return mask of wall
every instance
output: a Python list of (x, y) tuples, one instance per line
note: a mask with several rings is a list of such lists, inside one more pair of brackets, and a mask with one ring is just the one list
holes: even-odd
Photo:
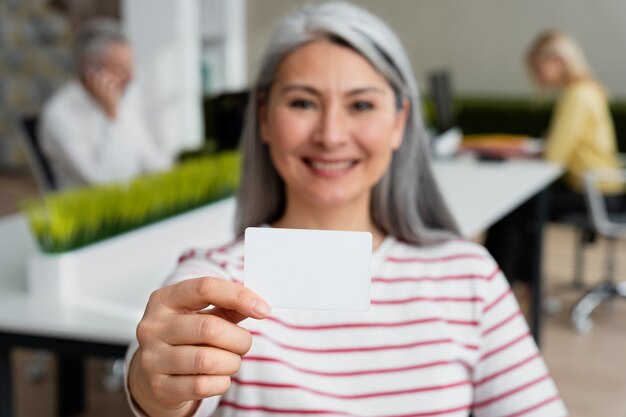
[[(523, 55), (528, 45), (537, 33), (547, 28), (561, 29), (570, 33), (579, 40), (599, 78), (615, 96), (626, 96), (626, 50), (623, 46), (626, 40), (626, 26), (623, 22), (626, 15), (626, 1), (619, 0), (421, 0), (354, 0), (356, 4), (362, 5), (377, 14), (395, 28), (410, 54), (418, 82), (423, 82), (428, 71), (443, 67), (451, 68), (456, 90), (465, 93), (508, 94), (530, 94), (534, 91), (523, 66)], [(248, 47), (249, 76), (255, 71), (259, 55), (267, 43), (275, 20), (300, 4), (312, 2), (301, 0), (248, 0)]]
[(154, 115), (149, 125), (161, 147), (173, 155), (182, 150), (198, 147), (203, 140), (203, 129), (201, 115), (201, 94), (200, 53), (199, 4), (197, 0), (123, 0), (122, 5), (122, 19), (125, 30), (135, 50), (138, 75), (147, 105), (147, 113)]
[(25, 2), (12, 1), (0, 1), (0, 168), (13, 168), (25, 165), (18, 139), (23, 135), (21, 124), (22, 118), (36, 114), (44, 102), (66, 79), (71, 67), (71, 57), (69, 49), (69, 34), (64, 16), (44, 6), (43, 0)]

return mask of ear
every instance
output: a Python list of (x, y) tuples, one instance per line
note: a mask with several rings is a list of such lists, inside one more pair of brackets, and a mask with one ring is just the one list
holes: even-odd
[(411, 110), (411, 104), (407, 98), (403, 98), (401, 107), (396, 113), (395, 123), (392, 134), (392, 140), (391, 144), (393, 150), (397, 150), (401, 146), (404, 135), (405, 130), (407, 121)]

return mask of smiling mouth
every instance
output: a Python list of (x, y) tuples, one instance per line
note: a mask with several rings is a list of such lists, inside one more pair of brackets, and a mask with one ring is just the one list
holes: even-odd
[(354, 166), (360, 161), (356, 160), (352, 160), (330, 161), (313, 159), (307, 158), (303, 158), (303, 161), (311, 168), (315, 171), (330, 172), (335, 172), (337, 173), (348, 170)]

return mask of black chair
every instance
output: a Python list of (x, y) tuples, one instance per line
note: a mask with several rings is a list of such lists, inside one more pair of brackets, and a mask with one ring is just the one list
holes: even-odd
[(46, 157), (41, 147), (38, 135), (38, 118), (35, 116), (30, 116), (22, 119), (22, 127), (25, 134), (21, 140), (26, 152), (28, 161), (40, 189), (44, 193), (56, 190), (57, 184), (49, 162)]

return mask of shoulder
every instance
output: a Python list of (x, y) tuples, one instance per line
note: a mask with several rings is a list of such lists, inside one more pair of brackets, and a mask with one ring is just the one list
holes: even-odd
[(213, 276), (237, 282), (241, 281), (241, 277), (243, 270), (244, 243), (243, 239), (236, 239), (226, 244), (212, 248), (195, 248), (187, 250), (179, 257), (178, 264), (174, 272), (168, 279), (169, 284), (187, 279), (205, 276)]
[(572, 84), (565, 89), (563, 95), (563, 100), (567, 101), (574, 100), (579, 100), (582, 102), (606, 102), (607, 98), (606, 93), (602, 86), (592, 80), (581, 80)]
[(60, 87), (50, 98), (44, 105), (41, 116), (43, 122), (49, 122), (59, 118), (71, 117), (74, 113), (75, 110), (81, 106), (81, 91), (82, 87), (77, 80), (70, 80)]

